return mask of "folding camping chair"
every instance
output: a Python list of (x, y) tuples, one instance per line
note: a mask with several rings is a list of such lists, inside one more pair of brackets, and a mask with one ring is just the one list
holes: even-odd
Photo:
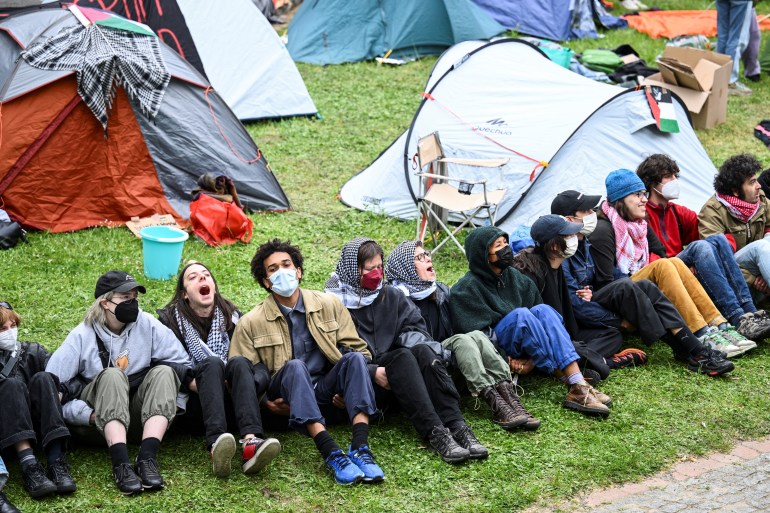
[[(474, 227), (486, 223), (494, 225), (496, 208), (506, 193), (506, 189), (488, 190), (487, 179), (476, 180), (448, 177), (446, 164), (486, 168), (501, 168), (510, 160), (506, 158), (482, 159), (447, 158), (444, 154), (437, 131), (421, 138), (418, 142), (418, 156), (419, 170), (416, 174), (420, 181), (420, 189), (417, 201), (420, 214), (418, 219), (417, 238), (423, 242), (427, 228), (432, 224), (438, 226), (447, 234), (447, 238), (439, 242), (432, 251), (434, 253), (450, 239), (465, 253), (462, 245), (455, 236), (466, 226)], [(462, 222), (452, 230), (448, 225), (449, 214), (458, 214), (463, 218)], [(481, 185), (481, 191), (474, 193), (473, 188)], [(485, 211), (487, 215), (486, 219), (478, 215)], [(434, 230), (431, 228), (431, 235), (435, 242)], [(426, 166), (430, 166), (428, 172), (422, 172)]]

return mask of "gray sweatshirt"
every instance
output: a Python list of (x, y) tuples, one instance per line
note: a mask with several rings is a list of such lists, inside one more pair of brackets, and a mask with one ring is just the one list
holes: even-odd
[[(46, 371), (56, 375), (63, 384), (78, 376), (89, 382), (95, 378), (104, 368), (98, 352), (95, 329), (99, 331), (99, 335), (110, 355), (110, 362), (129, 376), (150, 368), (154, 364), (168, 364), (177, 371), (192, 368), (192, 363), (186, 351), (173, 332), (151, 315), (141, 311), (136, 322), (127, 324), (122, 333), (118, 336), (102, 326), (91, 327), (82, 323), (72, 330), (63, 343), (52, 355), (46, 367)], [(77, 399), (66, 403), (63, 407), (64, 418), (67, 422), (77, 425), (87, 425), (92, 409), (83, 401)], [(183, 410), (186, 402), (184, 396), (180, 396), (177, 402)]]

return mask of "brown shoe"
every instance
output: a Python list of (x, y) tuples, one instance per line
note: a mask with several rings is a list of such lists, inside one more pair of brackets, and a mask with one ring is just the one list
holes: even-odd
[(598, 399), (594, 390), (591, 386), (584, 382), (571, 385), (564, 403), (564, 408), (572, 409), (583, 413), (600, 415), (604, 417), (608, 416), (610, 412), (609, 408)]
[(522, 413), (515, 413), (509, 404), (503, 399), (494, 386), (489, 386), (480, 391), (480, 396), (486, 401), (493, 413), (493, 421), (505, 429), (509, 430), (524, 425), (527, 421), (527, 416)]
[(510, 406), (516, 415), (525, 415), (527, 419), (526, 423), (521, 426), (525, 429), (530, 430), (535, 430), (540, 427), (541, 421), (535, 417), (523, 407), (520, 397), (515, 391), (511, 381), (506, 380), (500, 382), (495, 385), (495, 388), (500, 395)]
[(599, 401), (604, 405), (608, 407), (612, 406), (612, 401), (611, 397), (607, 395), (592, 387), (591, 387), (594, 394)]

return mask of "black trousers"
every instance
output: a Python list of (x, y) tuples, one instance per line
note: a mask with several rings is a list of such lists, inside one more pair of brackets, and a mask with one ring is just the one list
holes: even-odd
[(644, 343), (649, 345), (667, 334), (668, 330), (687, 326), (676, 308), (654, 283), (648, 280), (642, 280), (635, 282), (627, 278), (623, 278), (610, 283), (593, 294), (593, 300), (625, 319), (635, 326)]
[[(228, 431), (228, 418), (233, 419), (240, 435), (253, 434), (264, 438), (264, 433), (260, 414), (256, 388), (253, 376), (251, 363), (244, 357), (233, 358), (226, 364), (218, 357), (212, 356), (197, 364), (194, 371), (198, 390), (198, 394), (191, 394), (191, 402), (187, 414), (177, 418), (189, 417), (184, 422), (203, 422), (207, 447), (210, 448), (220, 435)], [(200, 405), (200, 411), (195, 407), (193, 399), (196, 395)]]
[(34, 443), (39, 442), (44, 449), (51, 441), (61, 438), (67, 438), (71, 435), (63, 420), (61, 404), (58, 395), (58, 380), (52, 374), (45, 372), (38, 372), (31, 377), (28, 384), (20, 379), (13, 377), (0, 380), (0, 450), (4, 450), (23, 440), (28, 440)]
[(376, 385), (374, 387), (378, 408), (385, 410), (394, 400), (406, 414), (421, 437), (427, 438), (435, 426), (451, 426), (464, 421), (459, 405), (459, 395), (447, 370), (440, 359), (427, 345), (420, 344), (410, 349), (401, 348), (392, 350), (378, 357), (377, 364), (385, 368), (391, 391)]

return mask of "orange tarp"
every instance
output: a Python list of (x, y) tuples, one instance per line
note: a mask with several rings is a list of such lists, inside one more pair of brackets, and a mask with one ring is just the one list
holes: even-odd
[(47, 138), (40, 136), (56, 117), (77, 96), (74, 76), (53, 83), (2, 105), (3, 138), (0, 147), (0, 169), (9, 170), (34, 141), (43, 140), (42, 144), (14, 178), (3, 195), (6, 209), (12, 218), (19, 220), (25, 226), (56, 232), (76, 230), (99, 225), (123, 224), (134, 216), (144, 217), (157, 213), (175, 213), (164, 194), (151, 157), (126, 94), (120, 88), (110, 113), (108, 136), (105, 140), (102, 127), (81, 100), (63, 121)]
[[(653, 38), (671, 38), (681, 35), (696, 35), (701, 34), (711, 38), (717, 35), (717, 10), (690, 10), (688, 11), (661, 11), (641, 12), (637, 15), (622, 16), (628, 23), (630, 27), (648, 35)], [(761, 30), (770, 30), (770, 20), (765, 16), (757, 16)]]

